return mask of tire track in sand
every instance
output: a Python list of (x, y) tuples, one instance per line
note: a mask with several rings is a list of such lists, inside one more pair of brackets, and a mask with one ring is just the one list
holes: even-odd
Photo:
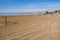
[[(28, 34), (31, 36), (29, 36), (26, 34), (28, 38), (26, 38), (26, 40), (34, 35), (35, 37), (39, 32), (40, 31), (36, 32), (35, 34), (35, 32), (32, 34)], [(41, 27), (44, 27), (52, 23), (54, 20), (52, 20), (47, 24), (46, 24), (43, 26)], [(46, 31), (47, 31), (47, 30), (46, 29)], [(44, 33), (43, 32), (43, 34), (44, 34)], [(40, 35), (41, 35), (41, 34), (40, 33)], [(23, 36), (23, 38), (24, 38), (24, 37)]]

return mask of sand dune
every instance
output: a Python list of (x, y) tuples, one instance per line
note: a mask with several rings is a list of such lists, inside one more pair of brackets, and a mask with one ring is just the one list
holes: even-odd
[(0, 36), (0, 40), (60, 40), (60, 17), (58, 16), (33, 16), (29, 15), (31, 16), (8, 16), (7, 18), (7, 22), (8, 22), (7, 26), (3, 26), (5, 25), (1, 23), (1, 22), (5, 22), (4, 21), (0, 16)]

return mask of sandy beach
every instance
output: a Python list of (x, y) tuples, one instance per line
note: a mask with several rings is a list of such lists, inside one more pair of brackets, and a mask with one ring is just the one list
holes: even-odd
[(26, 16), (8, 16), (7, 19), (7, 24), (5, 27), (4, 22), (4, 18), (0, 17), (0, 40), (60, 40), (60, 16), (39, 16), (27, 15), (28, 16), (24, 15)]

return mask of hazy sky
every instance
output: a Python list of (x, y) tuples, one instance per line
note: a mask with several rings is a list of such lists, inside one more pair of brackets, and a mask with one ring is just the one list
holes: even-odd
[(27, 12), (33, 12), (44, 11), (48, 10), (49, 11), (57, 9), (60, 9), (60, 0), (0, 0), (0, 13), (14, 13)]

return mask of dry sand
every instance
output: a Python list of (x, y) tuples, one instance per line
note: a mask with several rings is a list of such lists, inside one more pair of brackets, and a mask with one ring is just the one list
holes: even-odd
[(29, 15), (31, 16), (11, 16), (7, 17), (8, 24), (6, 25), (8, 26), (4, 26), (4, 22), (3, 24), (4, 21), (3, 18), (0, 17), (0, 40), (60, 40), (60, 16), (33, 16)]

